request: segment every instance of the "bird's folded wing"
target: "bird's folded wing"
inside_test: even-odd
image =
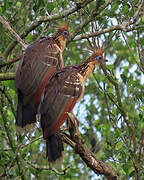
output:
[[[45,39],[36,42],[29,46],[26,50],[22,58],[17,71],[16,76],[15,83],[16,89],[20,89],[21,92],[27,97],[26,102],[30,101],[33,96],[37,91],[40,87],[45,79],[48,80],[52,73],[57,69],[62,69],[63,65],[62,53],[59,47],[54,43],[52,39],[45,38]],[[45,86],[44,83],[43,86]]]
[[[67,69],[66,71],[63,71],[54,76],[47,84],[46,89],[45,87],[44,97],[41,103],[40,114],[41,112],[41,124],[43,131],[44,136],[45,138],[54,133],[57,131],[67,118],[67,116],[66,112],[71,112],[76,102],[80,95],[81,95],[83,86],[82,85],[79,79],[79,77],[77,73],[72,70]]]

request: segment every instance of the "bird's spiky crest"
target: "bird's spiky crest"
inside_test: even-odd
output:
[[[88,48],[92,53],[92,56],[97,55],[101,55],[102,56],[104,52],[103,50],[104,49],[100,47],[99,42],[97,42],[99,44],[96,44],[96,42],[95,43],[93,46],[91,42],[89,41],[91,40],[88,40],[89,45]]]
[[[63,31],[64,30],[68,31],[69,35],[70,33],[70,32],[69,28],[68,23],[64,22],[59,24],[58,24],[56,28],[58,32],[59,31]]]
[[[99,38],[99,36],[95,37],[92,37],[92,44],[88,38],[89,46],[90,46],[89,49],[94,53],[100,54],[101,55],[103,51],[103,54],[106,50],[107,49],[109,48],[112,41],[112,39],[117,32],[117,29],[110,38],[104,42],[102,47],[100,47]],[[104,25],[105,24],[100,25],[92,23],[91,24],[91,33],[93,33],[99,30],[102,30],[102,28]]]
[[[89,44],[88,48],[92,53],[92,55],[90,56],[101,55],[102,56],[104,52],[103,48],[101,46],[100,48],[99,37],[92,37],[92,43],[88,38],[87,40]],[[91,31],[93,34],[95,30],[96,31],[98,28],[96,24],[95,27],[93,23],[92,22],[91,29],[92,27]]]

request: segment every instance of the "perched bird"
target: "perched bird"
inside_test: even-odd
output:
[[[41,125],[43,132],[44,139],[46,140],[46,155],[48,158],[48,162],[53,162],[60,158],[64,149],[63,144],[59,130],[60,127],[64,122],[67,118],[67,113],[65,112],[71,112],[77,101],[80,100],[83,95],[84,91],[85,83],[87,79],[93,70],[95,66],[95,65],[99,65],[100,63],[104,61],[102,49],[97,49],[92,52],[94,53],[87,59],[87,60],[82,63],[78,65],[67,66],[62,69],[61,71],[57,71],[53,77],[48,81],[44,90],[42,94],[40,106],[41,121]]]
[[[36,122],[37,105],[38,105],[41,98],[41,93],[42,93],[45,86],[52,74],[57,70],[58,70],[62,69],[64,65],[63,61],[62,56],[63,51],[66,45],[66,41],[70,38],[70,32],[67,25],[66,24],[62,24],[57,30],[53,37],[42,38],[29,45],[25,51],[23,56],[20,61],[16,74],[15,83],[15,88],[18,95],[18,100],[16,120],[16,126],[25,129],[31,125]]]

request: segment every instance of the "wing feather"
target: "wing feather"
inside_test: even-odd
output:
[[[25,52],[17,71],[16,76],[15,83],[16,89],[18,89],[25,95],[25,99],[24,102],[26,103],[32,100],[33,97],[36,92],[46,77],[49,71],[52,66],[56,67],[57,70],[61,69],[63,66],[62,52],[61,51],[55,43],[52,38],[46,38],[41,41],[37,41],[28,47]]]
[[[66,112],[71,112],[76,102],[81,95],[81,94],[83,90],[83,86],[79,80],[79,76],[77,72],[68,68],[63,71],[63,70],[52,78],[47,84],[45,89],[43,103],[42,101],[40,109],[41,117],[41,124],[43,131],[44,137],[46,138],[56,132],[64,122],[66,120],[67,116]]]

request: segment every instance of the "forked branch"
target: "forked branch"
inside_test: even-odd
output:
[[[79,154],[79,155],[87,165],[89,167],[97,174],[99,175],[103,175],[109,180],[118,180],[119,178],[119,173],[110,167],[108,163],[105,163],[97,159],[97,158],[88,148],[81,137],[77,126],[77,121],[73,114],[69,113],[68,114],[69,119],[68,119],[70,126],[69,130],[70,134],[70,136],[67,134],[63,132],[62,133],[64,142],[65,142],[71,146],[72,147],[73,147],[76,153]]]

